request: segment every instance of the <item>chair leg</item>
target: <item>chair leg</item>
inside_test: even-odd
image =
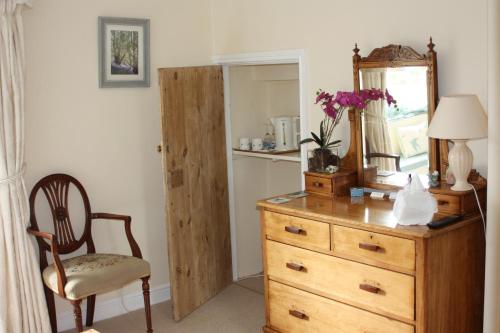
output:
[[[96,295],[92,295],[88,297],[87,298],[87,308],[86,321],[86,325],[87,327],[91,327],[93,324],[95,305],[96,299]]]
[[[142,284],[144,300],[144,304],[146,316],[147,326],[147,333],[151,333],[153,332],[152,325],[151,312],[150,299],[149,282],[148,282],[150,277],[145,277],[147,278],[142,278],[143,283]]]
[[[44,285],[44,290],[46,301],[49,316],[52,332],[53,333],[57,333],[57,326],[56,311],[53,291],[48,288],[48,287]]]
[[[80,305],[82,301],[80,300],[73,300],[69,302],[71,302],[73,306],[74,318],[77,331],[78,332],[83,332],[83,328],[82,317],[81,309]]]

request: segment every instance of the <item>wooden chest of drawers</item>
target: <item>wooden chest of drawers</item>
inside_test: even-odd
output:
[[[260,201],[264,264],[266,312],[265,332],[296,333],[312,332],[386,333],[482,333],[482,311],[484,268],[484,237],[482,224],[478,216],[471,216],[459,223],[440,230],[430,230],[426,227],[404,227],[398,225],[391,213],[392,205],[391,201],[377,201],[365,198],[363,203],[351,204],[349,197],[339,197],[334,200],[321,196],[312,195],[279,205]]]

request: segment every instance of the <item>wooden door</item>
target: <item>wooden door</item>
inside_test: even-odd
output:
[[[174,320],[180,320],[222,290],[232,282],[231,248],[228,193],[223,84],[222,68],[217,66],[173,68],[159,70],[161,97],[163,164],[166,199],[165,203],[168,240],[171,289]]]

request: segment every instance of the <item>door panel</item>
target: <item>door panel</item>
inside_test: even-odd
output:
[[[166,199],[165,203],[169,253],[170,277],[174,320],[180,320],[220,291],[232,282],[231,247],[229,215],[224,110],[223,81],[222,68],[218,66],[159,69],[161,97],[163,164]]]

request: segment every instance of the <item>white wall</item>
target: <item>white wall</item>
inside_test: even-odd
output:
[[[438,1],[426,0],[409,2],[396,0],[378,1],[363,0],[357,1],[341,1],[319,0],[313,1],[291,0],[259,0],[249,1],[213,0],[214,54],[226,54],[291,49],[305,49],[307,60],[310,103],[309,102],[310,124],[313,129],[319,126],[321,111],[313,103],[314,93],[319,88],[327,90],[352,90],[352,50],[356,41],[364,56],[374,48],[392,43],[410,45],[420,52],[426,52],[429,35],[434,38],[438,55],[439,87],[440,95],[456,93],[476,93],[486,106],[487,88],[486,53],[487,49],[486,0],[442,0]],[[486,140],[469,143],[475,155],[475,165],[484,176],[487,170],[487,155]],[[338,133],[338,137],[346,137],[346,133]]]
[[[500,4],[498,0],[488,0],[488,40],[489,44],[488,51],[488,103],[489,115],[488,122],[489,136],[488,140],[489,162],[489,174],[488,181],[489,183],[487,201],[488,205],[487,210],[487,219],[489,222],[487,226],[486,253],[486,269],[485,290],[484,333],[496,333],[500,332],[500,316],[498,315],[500,311],[500,264],[498,259],[500,252],[500,226],[498,222],[500,218],[500,193],[498,185],[500,181],[498,170],[500,166],[500,133],[498,130],[500,126],[500,26]]]
[[[211,57],[211,29],[209,0],[84,0],[43,0],[34,2],[33,8],[25,13],[25,27],[27,64],[26,129],[26,157],[28,165],[27,180],[29,189],[40,178],[54,172],[69,173],[81,181],[88,192],[93,210],[131,215],[133,232],[145,257],[152,265],[152,287],[169,283],[166,238],[164,223],[163,185],[160,154],[155,151],[160,141],[159,91],[156,69],[160,67],[197,65],[209,64]],[[151,22],[151,88],[98,89],[97,16],[149,18]],[[121,223],[100,221],[95,224],[94,236],[98,251],[130,253]],[[122,292],[140,291],[140,284],[135,284]],[[58,310],[68,309],[64,305],[58,304]]]

